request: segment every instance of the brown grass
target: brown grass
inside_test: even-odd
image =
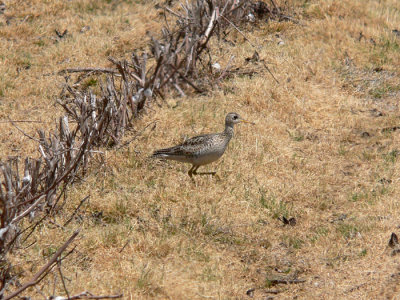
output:
[[[276,83],[261,65],[245,65],[244,58],[252,56],[254,49],[239,35],[230,37],[237,45],[220,44],[219,62],[224,68],[231,54],[235,56],[235,65],[258,70],[257,75],[231,78],[222,87],[206,96],[168,99],[161,109],[154,107],[136,123],[139,130],[157,118],[157,128],[148,127],[136,141],[118,151],[106,150],[107,164],[95,166],[86,180],[69,191],[68,209],[53,221],[57,224],[63,224],[83,197],[90,194],[90,201],[75,220],[62,230],[50,223],[41,227],[31,239],[37,242],[12,259],[21,266],[23,281],[38,269],[70,233],[79,227],[82,231],[76,253],[62,264],[71,294],[86,290],[101,294],[124,292],[126,298],[213,299],[247,298],[246,291],[255,287],[254,299],[264,299],[270,290],[280,291],[276,298],[380,299],[399,297],[398,257],[389,255],[387,245],[391,232],[399,232],[399,131],[381,131],[399,125],[398,101],[400,94],[400,39],[392,33],[392,29],[400,29],[400,5],[396,0],[378,1],[293,1],[300,24],[270,22],[245,31],[249,39],[260,47],[259,52],[280,82]],[[19,1],[7,3],[6,15],[1,17],[0,63],[0,119],[34,119],[52,123],[61,109],[53,104],[62,80],[54,76],[42,76],[66,67],[107,65],[106,55],[124,56],[133,48],[145,45],[145,30],[156,31],[162,25],[151,2],[147,4],[125,1],[80,1],[29,2]],[[201,176],[193,186],[186,173],[189,166],[172,162],[149,161],[148,155],[156,148],[172,145],[184,137],[222,129],[224,114],[234,110],[257,125],[238,125],[235,137],[222,160],[203,169],[217,170],[221,180]],[[32,153],[35,148],[9,124],[1,123],[1,155]],[[271,280],[286,276],[296,276],[307,281],[299,284],[271,286]],[[52,295],[54,277],[49,276],[43,284],[42,294]],[[54,29],[70,31],[68,37],[56,43]],[[279,219],[283,216],[297,218],[296,226],[285,226]],[[24,124],[24,129],[32,135],[39,124]],[[58,279],[55,294],[65,294]],[[92,29],[80,34],[80,29],[88,25]],[[6,26],[5,16],[13,17]],[[34,289],[27,294],[38,297]]]

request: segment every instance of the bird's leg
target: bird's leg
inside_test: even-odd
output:
[[[193,170],[194,170],[196,166],[194,164],[188,172],[189,177],[192,178]]]
[[[198,175],[200,173],[197,173],[197,171],[200,166],[195,166],[192,171],[193,176],[194,175]]]
[[[188,176],[189,175],[193,183],[193,184],[197,184],[196,183],[193,177],[193,170],[195,169],[195,165],[194,164],[188,172]]]

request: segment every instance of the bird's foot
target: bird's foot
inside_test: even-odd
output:
[[[219,176],[215,173],[217,172],[204,172],[196,173],[198,172],[192,174],[195,175],[212,175],[213,177],[215,176]]]

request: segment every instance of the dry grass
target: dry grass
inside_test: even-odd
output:
[[[42,227],[32,239],[38,242],[13,259],[25,270],[22,275],[28,278],[77,227],[82,228],[77,252],[64,263],[64,272],[70,280],[67,285],[71,293],[87,290],[101,294],[123,292],[127,298],[212,299],[248,298],[245,291],[255,287],[254,298],[261,299],[271,290],[279,290],[278,298],[374,299],[398,297],[399,272],[398,257],[392,257],[386,248],[390,233],[399,229],[399,131],[381,131],[399,125],[398,99],[400,94],[400,38],[392,34],[392,29],[400,29],[400,5],[396,0],[378,1],[294,1],[302,25],[273,22],[245,31],[249,39],[260,46],[259,55],[266,60],[279,81],[279,86],[260,65],[245,65],[244,59],[251,56],[255,50],[237,34],[235,47],[222,43],[219,59],[222,66],[235,54],[235,65],[257,69],[257,75],[232,78],[218,90],[206,96],[195,96],[185,99],[168,99],[166,105],[147,112],[136,124],[139,129],[157,118],[157,127],[146,129],[139,139],[119,151],[106,151],[107,165],[95,166],[86,180],[69,191],[69,209],[53,221],[63,225],[83,196],[90,194],[90,201],[75,220],[62,231],[51,223]],[[38,119],[51,123],[61,108],[52,106],[60,83],[59,78],[42,76],[69,66],[104,66],[108,54],[122,56],[134,47],[145,44],[143,33],[150,28],[156,32],[160,25],[151,4],[83,0],[70,2],[58,1],[48,5],[40,1],[9,3],[6,15],[14,17],[7,26],[3,15],[0,31],[2,37],[0,73],[1,117]],[[146,158],[154,149],[179,142],[183,137],[222,129],[224,114],[232,110],[255,122],[256,126],[240,125],[228,150],[220,162],[205,168],[217,169],[221,180],[201,176],[193,186],[186,173],[189,166],[171,162],[156,162]],[[21,148],[28,141],[11,127],[2,123],[2,155],[13,153],[9,145]],[[271,286],[272,279],[295,275],[307,282],[298,284]],[[55,28],[67,28],[72,35],[56,43],[51,37]],[[46,295],[52,294],[54,277],[50,276],[41,291]],[[279,219],[283,216],[297,218],[296,226],[284,226]],[[64,294],[61,283],[57,280],[56,294]],[[28,63],[31,67],[16,74],[16,69]],[[92,29],[85,33],[78,33],[86,24]],[[33,146],[16,152],[33,151]],[[31,257],[32,263],[26,264],[26,257]]]
[[[77,67],[107,67],[109,63],[106,56],[126,56],[134,47],[140,48],[146,46],[146,31],[161,28],[161,24],[158,20],[153,1],[128,1],[91,1],[87,0],[69,1],[37,1],[7,1],[5,14],[0,16],[0,36],[2,40],[0,47],[0,119],[4,119],[41,121],[45,123],[20,123],[19,127],[34,136],[36,128],[52,128],[62,111],[55,104],[55,98],[59,95],[63,82],[62,78],[50,74],[66,68]],[[9,124],[0,123],[0,130],[7,133],[0,137],[0,153],[7,155],[24,155],[33,151],[35,144],[29,144],[21,134]],[[56,36],[55,29],[61,33],[68,29],[67,34],[61,39]],[[95,84],[88,79],[88,86]]]

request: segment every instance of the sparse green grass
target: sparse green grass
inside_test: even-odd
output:
[[[303,239],[297,237],[283,236],[283,241],[287,243],[288,246],[296,250],[300,249],[303,245],[304,244],[304,240],[301,240]]]
[[[144,266],[143,267],[139,277],[136,282],[136,287],[140,290],[144,290],[150,288],[151,284],[150,279],[151,281],[152,273],[151,269],[146,266],[148,265]]]
[[[201,275],[201,279],[204,281],[208,281],[206,282],[213,281],[217,281],[219,277],[216,273],[215,267],[212,267],[208,266],[204,268],[202,273]]]
[[[277,198],[273,195],[267,195],[265,191],[261,190],[260,191],[260,199],[259,201],[262,207],[268,209],[273,218],[277,219],[278,218],[283,217],[283,216],[287,218],[290,216],[290,210],[285,202],[275,199]]]
[[[360,251],[359,256],[362,257],[366,256],[368,253],[367,249],[364,249]]]
[[[387,153],[388,154],[383,154],[383,157],[385,161],[386,162],[394,164],[395,163],[400,152],[396,149],[397,150],[393,150]]]
[[[314,231],[314,232],[310,237],[309,239],[311,243],[315,245],[317,241],[324,237],[326,237],[329,233],[329,229],[325,227],[321,226],[318,226]]]
[[[358,228],[354,225],[349,223],[342,223],[337,226],[337,231],[341,234],[343,238],[347,239],[354,238],[357,233],[359,232]]]
[[[393,86],[384,84],[383,86],[380,86],[373,89],[369,91],[369,93],[373,98],[377,99],[381,99],[387,96],[392,93],[396,95],[397,94],[399,94],[400,90],[400,85]]]
[[[87,88],[97,86],[98,82],[97,79],[91,78],[87,80],[81,85],[85,88]]]

